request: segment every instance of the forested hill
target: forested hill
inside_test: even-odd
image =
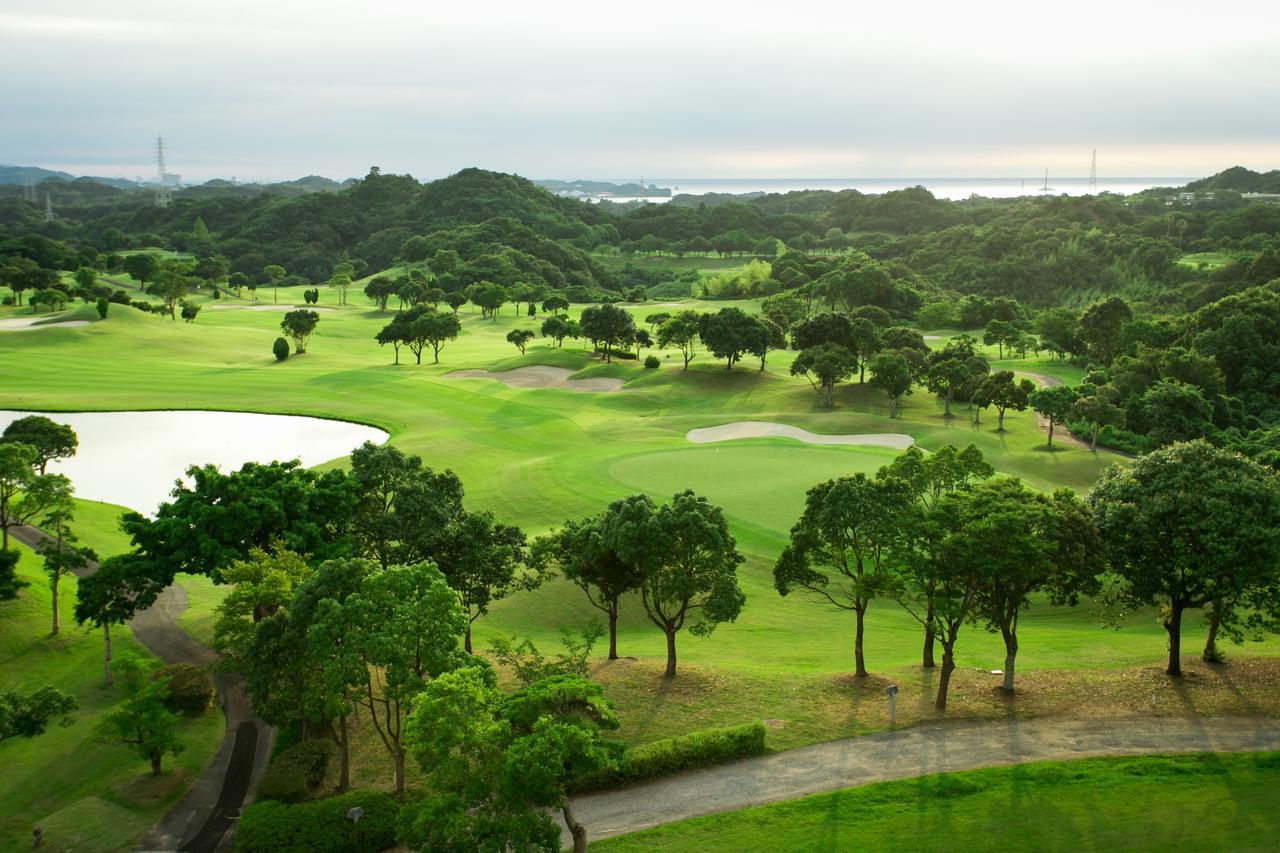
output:
[[[1230,168],[1210,177],[1189,183],[1182,189],[1193,192],[1228,190],[1244,193],[1280,193],[1280,170],[1272,170],[1261,173],[1237,166]]]

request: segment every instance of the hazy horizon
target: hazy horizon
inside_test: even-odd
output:
[[[1094,148],[1100,175],[1206,175],[1235,164],[1263,171],[1280,165],[1280,111],[1266,108],[1280,85],[1280,55],[1271,43],[1280,11],[1237,0],[1213,5],[1165,4],[1159,14],[1096,1],[1043,9],[1002,0],[964,8],[937,2],[900,9],[871,9],[802,0],[784,16],[749,14],[729,3],[650,3],[642,17],[575,0],[555,0],[535,7],[491,0],[438,8],[406,2],[375,2],[357,7],[223,0],[190,7],[126,0],[105,6],[84,0],[50,4],[12,0],[0,14],[0,92],[8,109],[0,135],[0,161],[124,179],[154,174],[154,136],[166,136],[169,169],[193,183],[216,177],[261,180],[364,175],[369,166],[432,179],[471,165],[536,177],[694,175],[704,178],[857,175],[864,178],[927,177],[1087,176]]]

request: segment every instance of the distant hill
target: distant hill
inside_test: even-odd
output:
[[[1273,170],[1263,173],[1257,172],[1236,165],[1210,177],[1188,183],[1183,189],[1189,192],[1199,192],[1217,190],[1231,190],[1242,192],[1280,193],[1280,170]]]
[[[638,183],[626,183],[620,184],[602,181],[580,180],[569,181],[547,179],[532,181],[537,185],[559,195],[602,197],[670,197],[672,193],[669,188],[660,188],[652,184],[645,186]]]
[[[40,167],[8,165],[0,165],[0,184],[17,184],[22,185],[30,183],[38,183],[49,178],[55,178],[68,181],[74,180],[75,176],[65,172],[45,169]]]

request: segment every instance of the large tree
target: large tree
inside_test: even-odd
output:
[[[495,602],[518,590],[534,588],[541,580],[536,573],[527,572],[524,552],[525,536],[518,528],[498,523],[490,512],[463,513],[443,530],[433,555],[448,583],[457,593],[467,618],[464,630],[464,648],[469,654],[472,650],[471,625]]]
[[[889,554],[905,534],[904,528],[911,520],[909,487],[904,481],[891,477],[871,479],[860,473],[817,485],[809,490],[802,516],[792,528],[789,542],[774,566],[774,584],[783,597],[796,590],[804,590],[819,601],[855,613],[855,677],[867,677],[864,654],[864,623],[866,611],[889,577]]]
[[[851,377],[856,367],[856,360],[851,352],[844,346],[830,343],[824,343],[802,350],[793,361],[790,367],[790,373],[794,376],[804,375],[827,406],[834,406],[834,388],[837,383]]]
[[[0,742],[16,737],[33,738],[45,733],[50,723],[59,718],[62,725],[69,725],[74,722],[72,715],[79,707],[76,699],[51,686],[46,685],[29,693],[7,690],[0,692]]]
[[[699,336],[707,349],[714,357],[726,359],[726,368],[730,370],[743,354],[758,350],[762,332],[758,319],[735,307],[729,307],[712,314],[705,314],[700,317]]]
[[[602,349],[607,363],[611,360],[611,353],[613,349],[624,346],[631,340],[635,330],[634,320],[631,314],[618,306],[606,303],[601,305],[590,306],[583,310],[579,322],[583,336]]]
[[[683,369],[687,370],[689,363],[695,356],[700,327],[699,316],[695,311],[682,311],[663,321],[657,331],[657,345],[663,349],[674,347],[681,352],[683,360]]]
[[[1272,586],[1280,563],[1280,482],[1271,470],[1241,456],[1199,440],[1171,445],[1141,457],[1127,468],[1110,468],[1088,495],[1107,548],[1110,569],[1123,581],[1117,594],[1132,604],[1157,606],[1169,640],[1168,675],[1182,675],[1180,652],[1182,616],[1186,610],[1235,601],[1250,590]]]
[[[58,459],[65,459],[74,456],[78,448],[78,437],[70,426],[58,423],[46,417],[38,415],[31,415],[13,420],[0,435],[0,443],[16,443],[28,445],[36,453],[32,463],[40,474],[45,474],[48,462]]]
[[[351,529],[361,552],[385,567],[393,563],[411,563],[432,557],[447,526],[462,517],[463,485],[450,469],[439,473],[424,465],[420,457],[406,454],[397,447],[366,442],[351,453],[351,480],[356,493]]]
[[[1118,350],[1123,326],[1132,320],[1132,313],[1127,303],[1118,297],[1111,297],[1089,307],[1080,318],[1078,332],[1079,338],[1088,345],[1090,352],[1105,366],[1110,366]]]
[[[888,410],[890,418],[895,417],[901,405],[903,397],[910,394],[914,383],[914,373],[905,355],[899,350],[886,350],[877,354],[870,364],[872,372],[871,386],[884,391],[888,399]]]
[[[689,630],[697,636],[709,635],[719,623],[734,621],[746,601],[739,587],[736,572],[743,559],[725,521],[722,510],[688,489],[675,495],[669,503],[656,508],[644,498],[632,502],[628,515],[613,526],[608,539],[622,560],[639,567],[645,576],[640,586],[642,603],[650,620],[663,631],[667,641],[666,678],[676,675],[676,638],[691,616],[698,617]]]
[[[979,383],[974,392],[974,402],[979,410],[988,406],[994,407],[997,412],[997,431],[1003,431],[1003,421],[1007,410],[1023,411],[1028,407],[1031,395],[1036,389],[1035,383],[1025,378],[1016,380],[1012,371],[999,371],[988,376]]]
[[[118,665],[125,692],[125,701],[100,719],[95,729],[95,739],[108,745],[132,747],[144,759],[150,762],[153,775],[161,775],[163,758],[166,754],[177,755],[185,749],[177,731],[179,716],[166,708],[169,689],[167,677],[154,678],[154,665],[139,658],[129,656],[122,659]]]
[[[296,354],[304,354],[310,337],[314,332],[320,320],[319,314],[315,311],[302,309],[286,312],[279,327],[293,341]]]
[[[112,556],[103,561],[96,571],[80,580],[77,587],[77,600],[74,613],[77,624],[89,624],[102,628],[104,644],[104,683],[111,685],[113,680],[111,671],[112,649],[110,629],[113,624],[125,624],[139,612],[151,606],[165,587],[156,577],[157,573],[144,559],[130,554]]]
[[[1057,385],[1037,389],[1028,394],[1028,401],[1035,412],[1045,418],[1048,424],[1047,435],[1047,446],[1051,449],[1056,426],[1065,422],[1069,417],[1078,395],[1074,388],[1064,385]]]

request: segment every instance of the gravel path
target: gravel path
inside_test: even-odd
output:
[[[254,716],[239,675],[214,672],[213,678],[219,703],[223,709],[227,733],[218,752],[189,791],[140,841],[140,849],[151,851],[179,850],[205,853],[230,848],[231,836],[226,832],[268,762],[274,730]],[[160,594],[153,606],[137,614],[128,624],[136,640],[165,663],[187,663],[205,667],[217,662],[218,654],[196,642],[176,625],[176,618],[187,609],[186,593],[180,586],[171,585]],[[10,537],[31,547],[48,538],[42,531],[28,525],[11,529]],[[95,572],[96,562],[75,573],[82,578]]]
[[[573,812],[594,839],[608,837],[706,814],[726,812],[874,782],[1034,761],[1160,753],[1263,751],[1280,749],[1280,720],[1260,718],[1218,718],[1174,717],[1068,721],[1012,719],[998,722],[934,723],[897,731],[819,744],[687,773],[620,790],[574,797]],[[562,843],[571,847],[571,839],[562,826]]]

